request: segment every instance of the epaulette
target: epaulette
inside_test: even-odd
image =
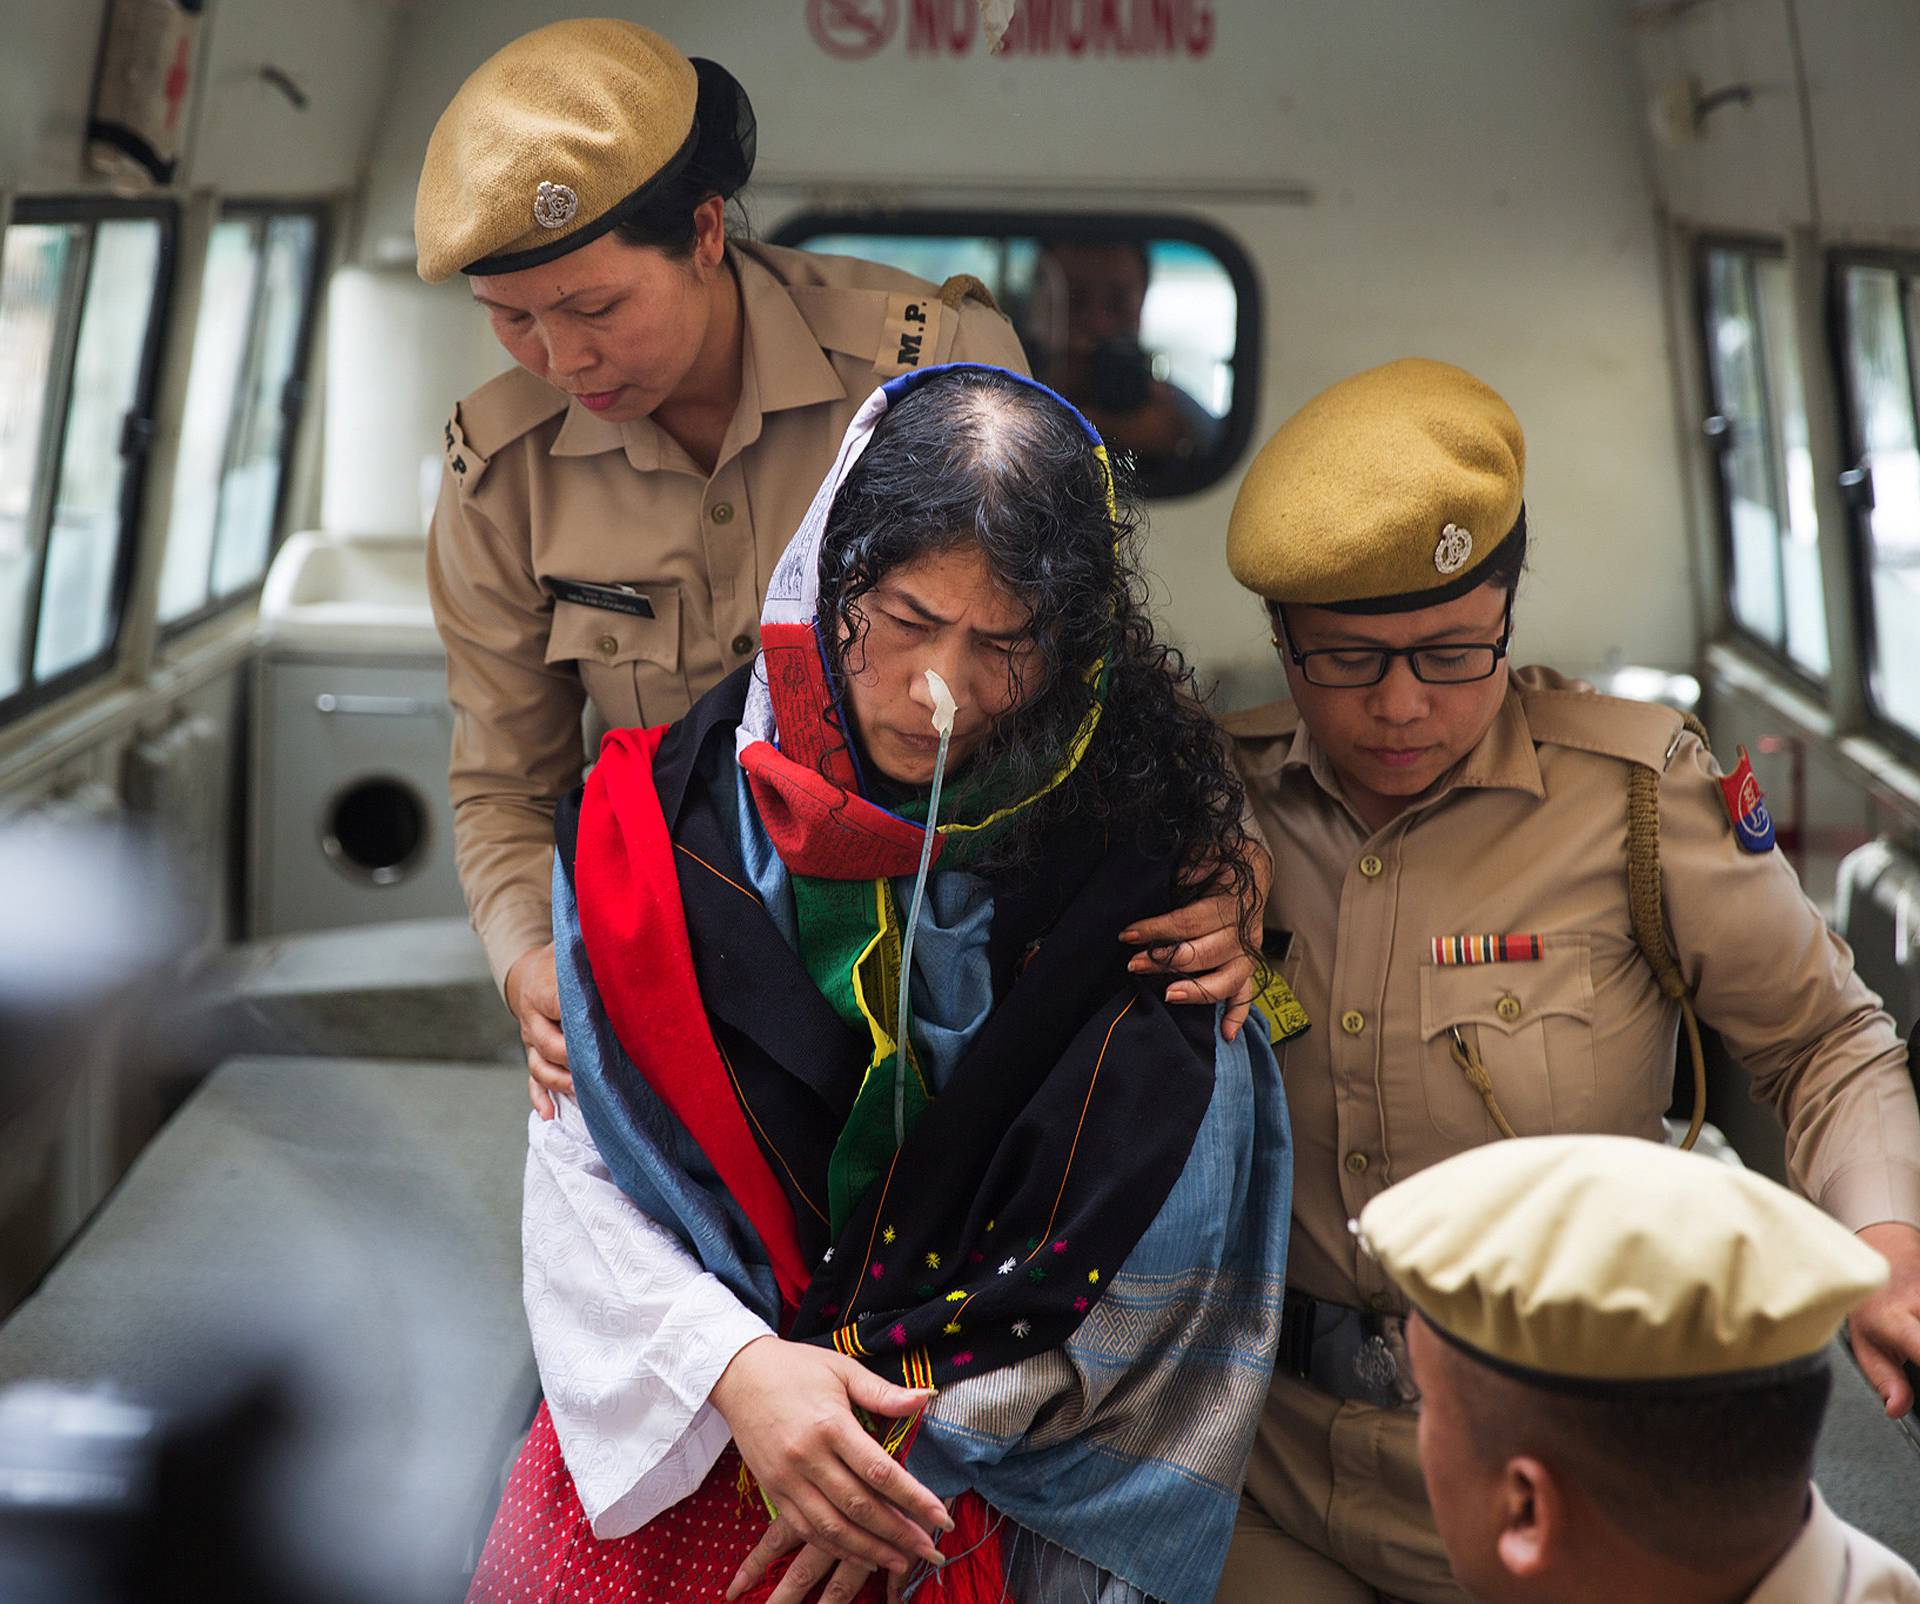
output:
[[[1658,774],[1665,771],[1688,729],[1685,714],[1664,705],[1608,696],[1586,689],[1520,687],[1520,694],[1529,729],[1536,742],[1594,753],[1642,766]]]
[[[1219,726],[1235,741],[1291,738],[1299,723],[1298,708],[1290,701],[1285,699],[1225,714],[1218,719]]]
[[[494,454],[513,441],[564,410],[568,402],[565,394],[517,366],[493,378],[455,406],[443,430],[443,447],[447,464],[463,494],[472,494]]]

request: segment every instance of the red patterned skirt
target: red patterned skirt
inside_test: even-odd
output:
[[[767,1530],[767,1514],[760,1499],[740,1491],[740,1456],[730,1444],[698,1489],[628,1536],[605,1540],[594,1537],[561,1451],[547,1406],[543,1401],[511,1475],[474,1575],[466,1604],[720,1604],[738,1567]],[[941,1541],[946,1551],[967,1556],[926,1582],[914,1595],[928,1604],[960,1604],[976,1596],[997,1600],[1004,1596],[999,1544],[986,1536],[995,1524],[984,1502],[969,1491],[954,1507],[957,1529]],[[775,1563],[761,1584],[742,1596],[741,1604],[767,1600],[788,1566],[790,1556]],[[855,1604],[885,1604],[885,1574],[876,1572]]]

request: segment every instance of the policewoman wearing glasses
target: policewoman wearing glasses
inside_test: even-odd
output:
[[[1527,543],[1521,427],[1499,395],[1457,367],[1408,359],[1346,379],[1308,403],[1255,459],[1232,512],[1227,555],[1236,578],[1265,599],[1290,698],[1228,719],[1253,807],[1275,857],[1265,944],[1313,1024],[1279,1048],[1296,1145],[1293,1220],[1280,1358],[1254,1454],[1220,1600],[1460,1600],[1429,1512],[1416,1451],[1417,1410],[1404,1380],[1403,1297],[1347,1228],[1377,1192],[1455,1153],[1516,1134],[1612,1133],[1664,1140],[1678,1029],[1712,1024],[1784,1123],[1793,1185],[1892,1261],[1892,1280],[1852,1320],[1853,1349],[1893,1415],[1912,1405],[1897,1361],[1920,1354],[1920,1116],[1894,1027],[1781,858],[1748,764],[1723,777],[1694,723],[1672,709],[1604,697],[1546,668],[1510,669],[1506,653]]]

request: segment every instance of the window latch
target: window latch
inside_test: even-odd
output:
[[[1864,462],[1840,472],[1837,477],[1843,499],[1850,510],[1857,513],[1873,511],[1875,503],[1871,468]]]
[[[1711,445],[1720,449],[1732,444],[1733,421],[1723,413],[1709,414],[1702,422],[1701,427],[1703,434]]]
[[[119,449],[119,453],[123,459],[132,459],[144,456],[151,447],[156,433],[156,424],[154,419],[136,412],[130,412],[124,416]]]

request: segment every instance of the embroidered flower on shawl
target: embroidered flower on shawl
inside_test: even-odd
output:
[[[880,1261],[874,1261],[871,1267],[870,1275],[875,1279],[879,1279],[883,1277],[884,1273],[884,1267]]]
[[[1052,1243],[1052,1252],[1058,1255],[1066,1253],[1068,1249],[1068,1244],[1065,1238]]]
[[[938,1270],[941,1266],[941,1255],[937,1252],[930,1251],[925,1256],[924,1262],[928,1268]]]
[[[890,1225],[884,1229],[882,1236],[882,1241],[887,1245],[892,1245],[896,1240],[897,1234],[894,1227]]]
[[[948,1322],[943,1329],[943,1334],[951,1336],[960,1334],[962,1329],[957,1322]]]
[[[1016,1260],[1012,1257],[1008,1257],[998,1268],[997,1273],[1001,1275],[1010,1274],[1016,1267]]]
[[[970,1365],[973,1361],[975,1355],[969,1350],[963,1350],[956,1353],[953,1357],[953,1362],[957,1367]]]
[[[954,1290],[946,1295],[945,1301],[950,1302],[961,1302],[965,1300],[968,1294],[961,1290]]]
[[[1031,1323],[1024,1319],[1014,1321],[1010,1329],[1013,1335],[1023,1339],[1030,1335],[1032,1328]]]
[[[896,1323],[891,1329],[889,1333],[890,1338],[897,1347],[904,1347],[907,1342],[907,1334],[903,1324]]]
[[[1089,1299],[1083,1295],[1075,1298],[1072,1306],[1076,1313],[1084,1313],[1089,1307]]]

